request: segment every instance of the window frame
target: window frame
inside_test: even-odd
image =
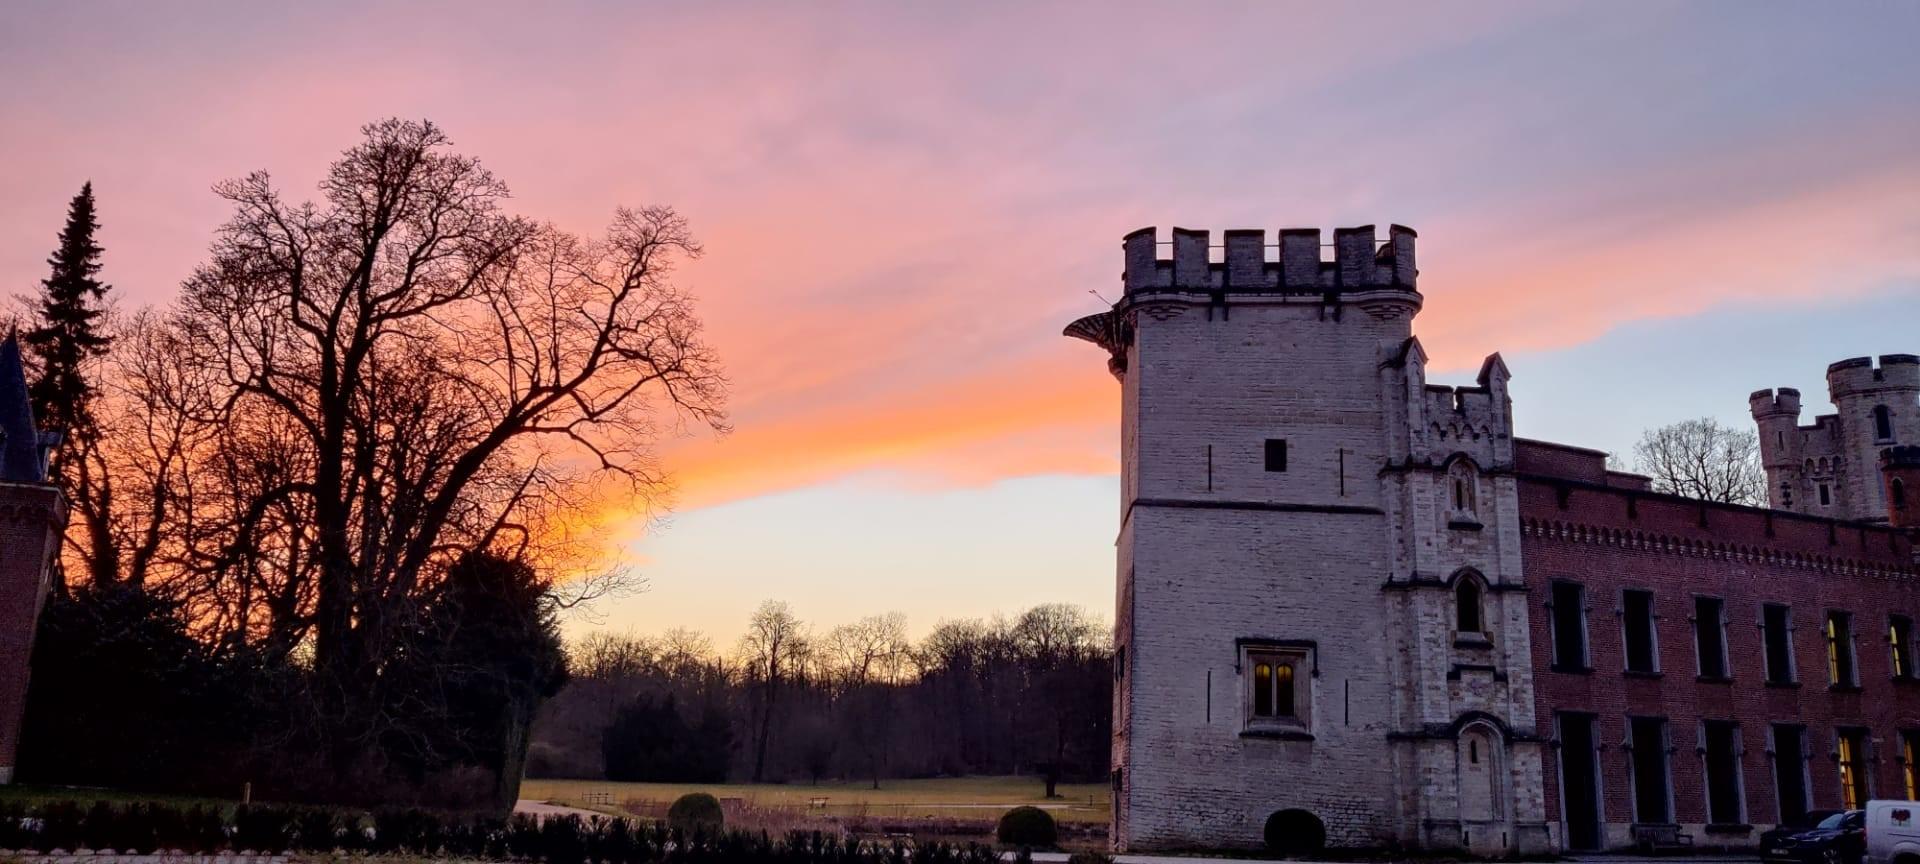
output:
[[[1794,641],[1793,610],[1791,604],[1775,603],[1762,603],[1761,610],[1762,651],[1764,682],[1776,686],[1795,686],[1799,683]],[[1781,654],[1786,664],[1785,670],[1774,670],[1773,652],[1767,615],[1770,609],[1780,609],[1780,633],[1782,644]],[[1782,671],[1784,675],[1775,675],[1776,671]]]
[[[1733,677],[1728,653],[1727,634],[1727,603],[1725,598],[1710,595],[1696,594],[1692,596],[1693,606],[1689,617],[1692,623],[1697,679],[1707,681],[1730,681]],[[1716,629],[1719,669],[1717,674],[1709,674],[1704,665],[1705,657],[1701,650],[1703,639],[1701,615],[1702,602],[1712,602],[1718,611],[1711,625]]]
[[[1871,410],[1871,420],[1873,427],[1875,443],[1887,443],[1894,441],[1894,433],[1891,408],[1884,404],[1878,404]]]
[[[1484,638],[1488,636],[1488,620],[1486,602],[1488,593],[1485,586],[1473,573],[1461,573],[1452,590],[1454,607],[1454,631],[1456,635],[1478,636]],[[1470,608],[1464,596],[1469,591],[1473,595],[1471,607],[1476,628],[1467,628],[1464,613]]]
[[[1845,610],[1827,609],[1823,618],[1822,630],[1826,647],[1830,689],[1851,689],[1860,687],[1858,655],[1853,624],[1853,614]],[[1844,634],[1837,630],[1841,623],[1845,628]]]
[[[1872,797],[1871,757],[1868,751],[1870,744],[1870,730],[1862,727],[1842,726],[1835,729],[1834,748],[1837,781],[1840,789],[1843,808],[1849,810],[1861,809]]]
[[[1622,651],[1622,670],[1624,674],[1653,676],[1662,674],[1658,625],[1657,598],[1653,590],[1640,588],[1622,588],[1620,596]],[[1644,669],[1634,668],[1633,661],[1635,655],[1633,634],[1630,623],[1634,615],[1629,598],[1636,595],[1644,596],[1646,600],[1645,612],[1648,664]]]
[[[1705,816],[1709,825],[1745,825],[1748,818],[1743,762],[1744,750],[1741,724],[1736,720],[1702,718],[1697,724],[1698,754],[1701,759],[1700,775]],[[1732,772],[1734,818],[1730,821],[1714,819],[1712,752],[1708,730],[1715,728],[1724,729],[1727,734],[1727,743],[1729,750],[1729,766]]]
[[[1263,446],[1263,462],[1265,473],[1285,473],[1288,469],[1288,438],[1265,438]]]
[[[1549,596],[1547,602],[1549,611],[1550,667],[1552,671],[1575,673],[1590,673],[1592,669],[1592,655],[1587,586],[1577,581],[1566,579],[1552,579],[1549,583]],[[1577,592],[1576,598],[1581,656],[1575,660],[1561,657],[1561,617],[1559,592],[1562,586],[1572,589]]]
[[[1239,648],[1243,728],[1244,733],[1302,733],[1311,731],[1312,715],[1311,684],[1314,674],[1312,646],[1287,642],[1242,640]],[[1261,682],[1256,670],[1263,664],[1276,668],[1289,668],[1292,715],[1278,715],[1278,690],[1273,690],[1272,713],[1263,714],[1259,712]]]
[[[1624,749],[1628,758],[1628,769],[1630,812],[1634,822],[1652,824],[1673,824],[1677,816],[1673,775],[1672,723],[1666,716],[1638,715],[1628,714],[1626,723]],[[1660,820],[1648,819],[1641,811],[1642,778],[1639,748],[1636,742],[1636,726],[1643,722],[1658,724],[1659,740],[1657,747],[1664,797],[1664,815]]]
[[[1917,678],[1914,662],[1914,622],[1911,616],[1898,613],[1890,613],[1888,617],[1888,634],[1891,677],[1896,680],[1913,680]]]

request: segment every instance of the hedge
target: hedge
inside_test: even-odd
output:
[[[525,814],[506,819],[417,810],[383,811],[371,815],[308,807],[243,805],[229,813],[218,807],[138,803],[121,805],[60,801],[29,808],[20,802],[0,803],[0,852],[92,849],[150,853],[162,849],[194,854],[226,852],[366,853],[573,864],[640,864],[644,862],[833,864],[1000,864],[994,849],[978,843],[879,843],[810,832],[795,832],[773,839],[763,831],[684,832],[660,823],[643,823],[625,818],[560,816],[539,820]]]

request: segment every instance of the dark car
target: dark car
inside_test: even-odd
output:
[[[1859,864],[1865,850],[1864,810],[1829,811],[1811,827],[1778,829],[1766,832],[1761,837],[1760,853],[1763,861],[1799,864]],[[1808,814],[1810,818],[1821,814],[1821,810]]]

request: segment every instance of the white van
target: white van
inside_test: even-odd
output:
[[[1920,802],[1900,800],[1872,800],[1866,804],[1866,845],[1863,864],[1920,864]]]

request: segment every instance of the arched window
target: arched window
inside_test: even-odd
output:
[[[1462,633],[1484,633],[1483,593],[1478,581],[1470,576],[1462,576],[1456,587],[1456,631]]]
[[[1477,477],[1472,465],[1463,459],[1455,463],[1448,473],[1448,492],[1451,518],[1471,520],[1476,518],[1477,510],[1476,503]]]
[[[1904,482],[1899,478],[1893,478],[1890,483],[1890,496],[1892,507],[1896,509],[1905,509],[1907,504]]]
[[[1891,413],[1888,407],[1884,405],[1879,405],[1874,408],[1872,413],[1876,440],[1881,441],[1890,441],[1894,438],[1891,417]]]

